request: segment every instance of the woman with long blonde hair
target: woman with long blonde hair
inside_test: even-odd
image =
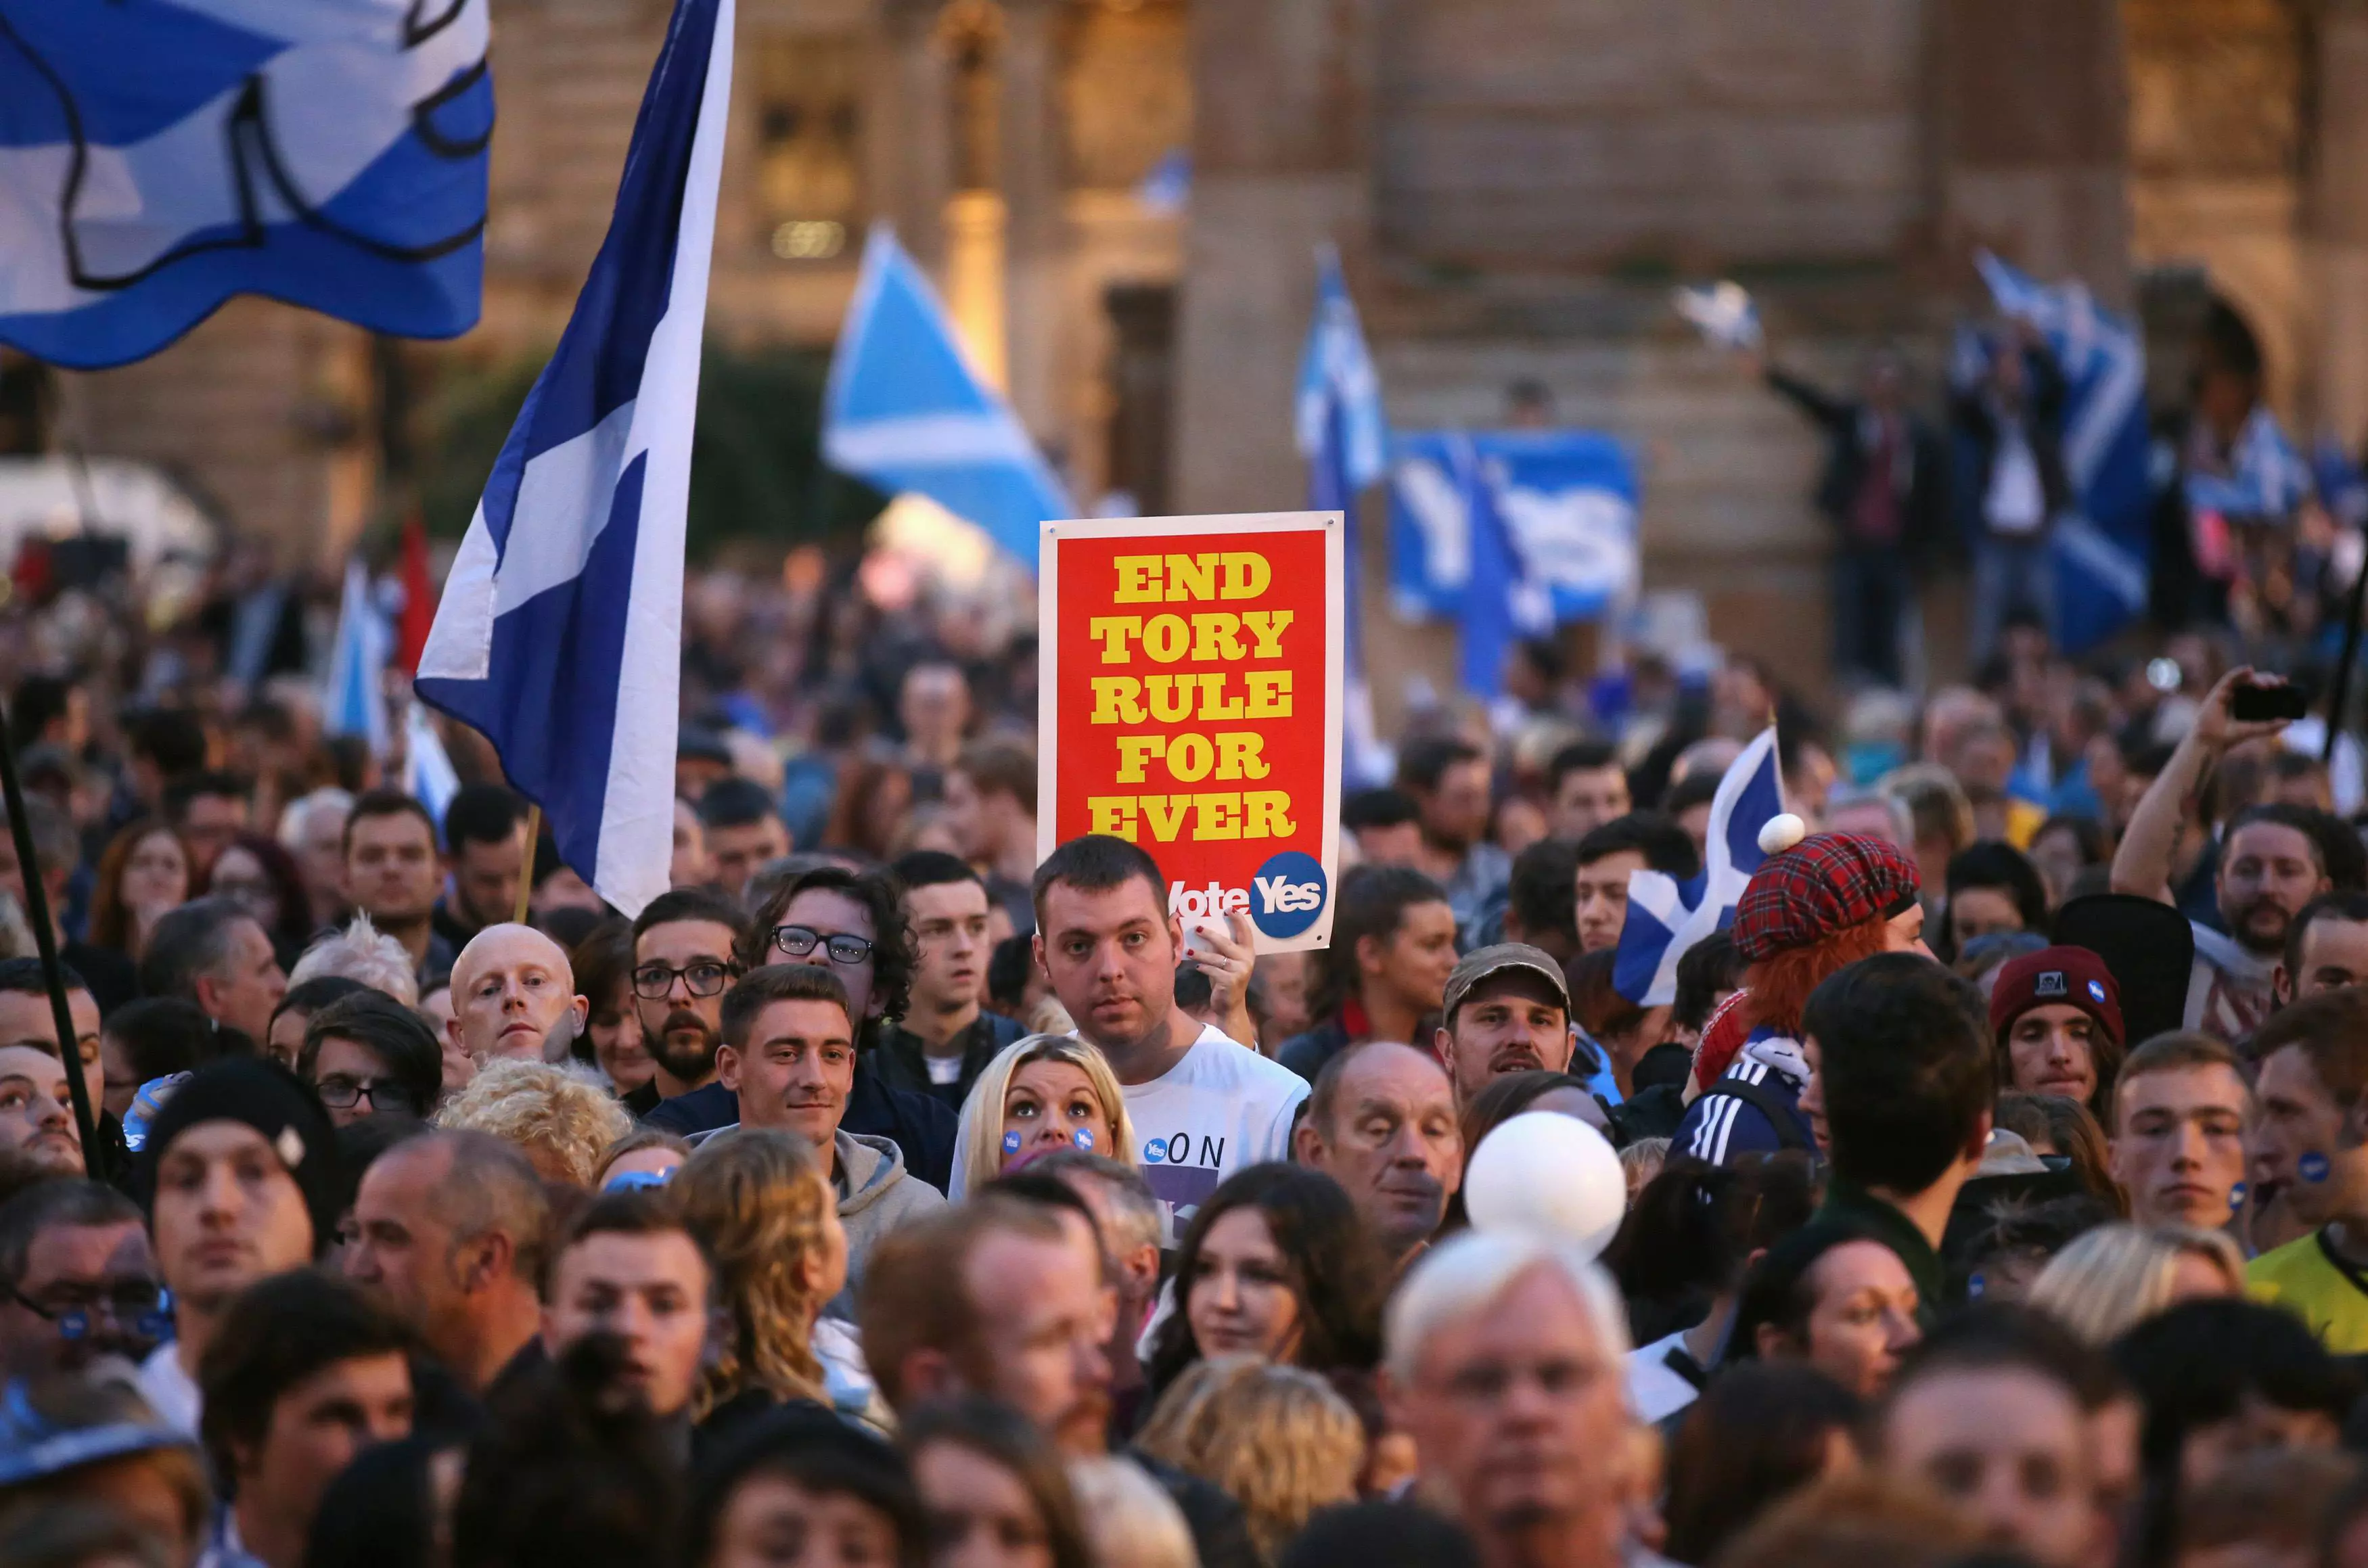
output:
[[[2185,1227],[2116,1223],[2095,1227],[2074,1239],[2050,1260],[2032,1286],[2028,1303],[2053,1315],[2087,1344],[2108,1345],[2138,1324],[2184,1301],[2201,1297],[2243,1295],[2246,1274],[2242,1253],[2226,1233]]]
[[[962,1107],[949,1199],[957,1202],[1008,1168],[1055,1149],[1075,1148],[1112,1158],[1130,1166],[1139,1165],[1138,1148],[1121,1087],[1099,1051],[1072,1036],[1037,1033],[1007,1046],[984,1068]]]
[[[814,1339],[821,1309],[845,1284],[848,1249],[831,1184],[805,1141],[776,1130],[744,1129],[721,1134],[696,1149],[669,1183],[691,1228],[706,1244],[717,1272],[718,1295],[729,1323],[693,1407],[695,1418],[703,1422],[726,1406],[734,1418],[789,1400],[834,1403]]]

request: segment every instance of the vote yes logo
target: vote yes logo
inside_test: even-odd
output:
[[[1329,888],[1322,864],[1313,856],[1300,851],[1283,851],[1265,860],[1253,878],[1249,911],[1255,926],[1269,937],[1286,938],[1299,935],[1312,926],[1326,904]]]

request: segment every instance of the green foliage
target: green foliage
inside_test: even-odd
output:
[[[886,498],[860,482],[832,472],[820,462],[817,440],[827,355],[814,350],[768,347],[743,355],[711,340],[704,350],[689,506],[689,551],[696,561],[741,540],[783,551],[799,544],[850,541],[881,509]],[[442,368],[418,417],[419,489],[430,533],[456,538],[465,530],[491,469],[544,360],[544,356],[523,356],[484,366],[454,363]]]

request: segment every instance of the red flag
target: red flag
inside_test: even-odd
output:
[[[432,626],[436,606],[429,572],[427,545],[422,518],[415,512],[404,523],[401,540],[401,572],[404,601],[399,623],[396,662],[406,676],[416,673]]]

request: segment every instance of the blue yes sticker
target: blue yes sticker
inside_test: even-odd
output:
[[[1285,938],[1298,936],[1311,927],[1328,903],[1328,883],[1320,861],[1304,852],[1287,850],[1269,858],[1253,877],[1249,913],[1258,930],[1269,937]]]
[[[1079,1151],[1091,1152],[1095,1145],[1094,1136],[1090,1129],[1079,1126],[1073,1132],[1073,1143]]]
[[[1022,1135],[1015,1131],[1008,1131],[1003,1134],[1002,1144],[1003,1151],[1007,1155],[1018,1153],[1022,1145]]]
[[[2305,1153],[2298,1158],[2296,1165],[2297,1171],[2302,1179],[2312,1184],[2319,1184],[2327,1181],[2330,1169],[2328,1158],[2323,1153],[2315,1151]]]
[[[2229,1194],[2229,1206],[2232,1210],[2238,1210],[2244,1207],[2248,1195],[2248,1187],[2246,1183],[2240,1181],[2232,1185]]]

